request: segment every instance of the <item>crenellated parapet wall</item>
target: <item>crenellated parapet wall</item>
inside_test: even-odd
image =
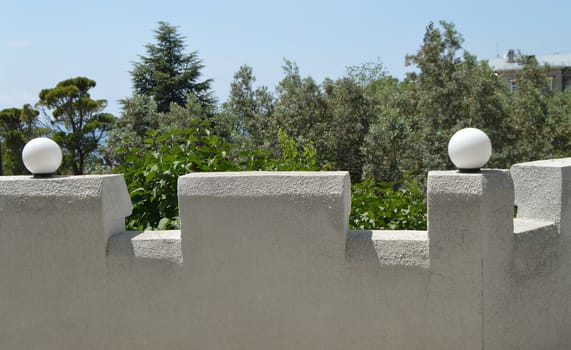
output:
[[[347,172],[251,172],[190,174],[179,178],[178,191],[181,222],[180,231],[124,232],[124,217],[130,215],[131,205],[122,175],[39,178],[0,176],[0,349],[379,349],[565,349],[571,346],[571,197],[571,158],[518,164],[509,171],[483,169],[480,173],[430,172],[428,179],[428,231],[349,231],[350,183]],[[514,220],[514,202],[518,213]]]

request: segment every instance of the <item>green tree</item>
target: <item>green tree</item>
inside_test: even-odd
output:
[[[549,106],[554,94],[547,86],[546,77],[550,67],[539,65],[533,56],[525,56],[520,54],[518,60],[523,67],[516,80],[516,88],[512,95],[511,102],[511,122],[513,126],[513,133],[509,136],[512,147],[511,159],[515,162],[531,161],[550,156],[552,145],[552,129],[553,125],[548,125],[548,120],[555,121],[550,116]]]
[[[382,62],[378,57],[376,62],[369,61],[357,66],[350,66],[346,67],[347,77],[356,82],[364,88],[369,88],[373,84],[378,81],[382,80],[389,75]]]
[[[156,43],[146,45],[147,56],[139,56],[141,62],[134,63],[134,68],[131,72],[134,89],[136,94],[153,98],[159,112],[169,112],[172,102],[184,107],[187,103],[189,94],[194,95],[205,108],[214,109],[215,103],[211,90],[211,79],[201,80],[203,65],[196,50],[185,54],[184,36],[177,32],[177,27],[159,21],[159,26],[155,33]]]
[[[133,131],[138,137],[143,138],[148,131],[157,129],[159,126],[160,113],[158,112],[156,103],[152,98],[140,95],[135,95],[132,97],[123,99],[119,101],[122,108],[121,116],[116,125],[117,128],[124,128]]]
[[[234,124],[240,139],[244,140],[250,150],[255,148],[271,150],[274,157],[280,156],[280,146],[278,133],[280,129],[295,140],[299,144],[303,144],[311,140],[317,151],[318,165],[330,164],[334,169],[349,170],[354,180],[360,179],[364,157],[361,148],[372,117],[370,105],[359,82],[347,77],[335,80],[327,79],[320,85],[310,77],[302,77],[296,64],[286,59],[283,67],[285,75],[276,88],[277,96],[275,100],[265,87],[254,89],[253,84],[255,80],[251,67],[244,66],[237,72],[231,85],[231,97],[224,105],[223,111],[234,118]]]
[[[434,169],[450,167],[446,151],[447,142],[458,121],[462,117],[459,106],[461,91],[458,86],[457,71],[462,62],[459,53],[462,47],[463,39],[452,23],[440,22],[442,29],[430,23],[426,29],[422,45],[416,54],[407,56],[406,61],[407,65],[415,65],[419,71],[408,75],[409,81],[413,82],[414,100],[416,104],[415,119],[415,125],[418,129],[414,130],[422,147],[422,153],[417,155],[423,159],[425,169]]]
[[[425,172],[429,169],[449,168],[453,166],[447,157],[447,143],[452,134],[459,129],[470,126],[480,128],[489,134],[495,147],[503,148],[502,138],[505,134],[506,126],[505,122],[509,115],[505,109],[505,99],[502,94],[503,88],[499,80],[485,63],[479,63],[475,57],[462,48],[463,38],[452,23],[441,21],[439,26],[430,23],[426,29],[422,46],[414,55],[407,56],[406,60],[407,64],[416,66],[419,71],[408,74],[407,80],[410,84],[412,101],[414,105],[412,120],[413,131],[420,146],[418,156],[422,161],[421,172]]]
[[[548,108],[548,116],[546,122],[548,129],[548,133],[551,137],[551,150],[548,157],[553,158],[571,157],[571,90],[568,89],[560,93],[556,94],[550,98],[550,102]]]
[[[369,130],[370,124],[374,117],[373,106],[365,93],[365,88],[349,77],[344,77],[334,81],[327,78],[322,84],[324,92],[324,100],[326,107],[326,113],[323,117],[323,122],[316,125],[315,137],[320,141],[318,151],[322,155],[321,160],[322,164],[329,160],[335,169],[348,170],[353,181],[360,181],[365,159],[362,147]]]
[[[241,144],[247,143],[251,147],[264,147],[265,142],[269,139],[270,130],[275,129],[274,121],[272,117],[274,106],[274,97],[265,86],[254,88],[255,78],[252,67],[244,65],[235,74],[230,86],[230,95],[228,101],[223,104],[222,111],[232,122],[235,132],[234,139]]]
[[[315,149],[311,143],[298,144],[283,131],[278,130],[280,149],[280,155],[274,158],[267,152],[252,152],[242,159],[233,159],[231,155],[237,145],[226,142],[209,131],[213,124],[195,118],[187,128],[173,128],[162,130],[151,130],[146,133],[143,144],[139,146],[125,147],[122,151],[125,155],[123,163],[115,171],[124,173],[133,205],[133,213],[127,220],[127,227],[131,229],[170,229],[179,227],[177,191],[177,180],[179,176],[194,172],[252,170],[283,171],[308,170],[317,170]]]
[[[286,59],[284,67],[285,76],[280,82],[276,89],[278,94],[274,112],[272,117],[276,126],[273,130],[281,129],[301,144],[312,141],[317,151],[318,166],[330,165],[333,169],[342,170],[349,170],[354,180],[358,180],[361,174],[362,158],[360,147],[368,129],[370,116],[370,110],[360,85],[348,78],[342,78],[335,81],[327,79],[321,84],[316,83],[311,77],[302,78],[296,64]],[[272,135],[270,140],[277,140],[277,136]],[[274,141],[272,150],[279,146]]]
[[[39,126],[38,117],[40,112],[27,103],[21,109],[17,108],[11,108],[0,111],[0,135],[2,140],[1,144],[0,159],[0,175],[4,174],[20,175],[28,173],[21,159],[21,153],[26,143],[31,139],[46,134],[48,130]]]
[[[408,81],[401,82],[397,79],[388,75],[381,62],[377,60],[377,62],[367,62],[359,66],[347,67],[348,77],[362,87],[363,95],[367,105],[369,128],[361,144],[361,150],[363,157],[363,174],[365,178],[371,178],[378,182],[393,183],[401,180],[404,174],[411,170],[419,168],[418,161],[418,143],[413,132],[414,128],[413,117],[416,110],[413,95],[413,84]]]
[[[269,157],[264,159],[260,167],[250,166],[250,170],[284,171],[314,171],[321,170],[317,163],[317,153],[312,141],[310,140],[302,144],[298,144],[293,137],[290,137],[287,133],[280,129],[278,130],[279,154],[277,157]]]
[[[414,140],[412,115],[413,116],[411,99],[409,95],[410,84],[400,82],[396,79],[388,76],[370,82],[367,88],[367,95],[373,106],[374,117],[361,149],[365,156],[363,170],[365,177],[370,177],[377,181],[388,182],[399,181],[406,172],[418,168],[418,142]]]
[[[150,131],[167,132],[172,129],[185,129],[194,127],[197,121],[207,121],[209,126],[209,132],[219,136],[227,132],[223,123],[218,123],[217,116],[210,117],[199,102],[191,94],[185,107],[172,103],[169,112],[157,112],[155,103],[153,99],[145,96],[136,95],[121,101],[122,107],[122,113],[107,137],[105,146],[100,150],[104,157],[106,164],[112,167],[120,166],[126,157],[122,149],[144,149],[145,140]]]
[[[513,126],[510,119],[509,108],[509,92],[506,85],[493,71],[486,61],[478,61],[476,57],[464,51],[463,60],[458,69],[457,76],[459,88],[462,93],[459,96],[459,112],[461,116],[450,136],[459,129],[469,127],[475,127],[484,131],[491,139],[494,151],[487,167],[509,168],[512,164],[509,155],[510,150],[513,146],[509,144],[507,136],[513,133]]]
[[[272,126],[272,134],[268,135],[273,142],[273,147],[278,147],[277,138],[277,131],[279,127],[288,134],[301,142],[305,140],[312,140],[315,144],[319,153],[321,137],[320,131],[323,130],[322,124],[326,122],[326,103],[321,86],[310,77],[302,78],[300,74],[298,66],[292,61],[286,60],[283,67],[285,75],[276,88],[277,98],[273,116],[276,127]]]
[[[108,129],[113,125],[115,118],[111,114],[103,112],[107,105],[107,100],[93,100],[88,91],[96,86],[95,81],[82,77],[77,77],[60,82],[53,88],[45,89],[40,92],[38,105],[51,110],[52,117],[51,123],[54,130],[52,135],[53,139],[61,145],[64,151],[64,161],[70,165],[74,174],[79,175],[84,173],[86,166],[86,160],[96,152],[100,142]]]
[[[120,103],[122,107],[121,116],[117,120],[113,127],[109,131],[105,145],[100,146],[100,153],[103,155],[106,165],[113,168],[123,163],[125,156],[122,150],[126,148],[139,148],[143,146],[146,133],[150,130],[156,130],[159,126],[161,113],[156,111],[156,104],[152,98],[138,95],[121,100]]]

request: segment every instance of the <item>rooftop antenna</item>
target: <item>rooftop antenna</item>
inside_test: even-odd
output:
[[[496,43],[496,49],[497,53],[496,54],[496,58],[500,58],[499,49],[499,45],[500,44]]]

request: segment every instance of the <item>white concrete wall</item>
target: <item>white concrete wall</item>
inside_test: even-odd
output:
[[[179,178],[181,231],[123,232],[122,219],[130,213],[130,202],[122,176],[93,176],[34,179],[27,177],[0,177],[0,349],[137,349],[566,349],[571,347],[571,302],[568,297],[571,284],[571,159],[520,164],[510,171],[485,170],[480,173],[430,172],[428,182],[429,231],[347,231],[350,202],[349,176],[346,172],[202,173]],[[519,218],[513,219],[514,194]]]
[[[511,172],[516,190],[515,203],[518,207],[518,216],[515,221],[514,250],[512,265],[505,281],[509,292],[507,302],[499,306],[500,312],[509,315],[510,322],[506,322],[504,329],[504,348],[509,345],[513,348],[540,349],[567,349],[571,347],[571,159],[559,159],[518,164],[512,167]]]

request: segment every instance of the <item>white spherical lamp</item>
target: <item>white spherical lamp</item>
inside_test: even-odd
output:
[[[465,128],[455,133],[450,140],[448,146],[448,153],[451,160],[458,169],[462,172],[478,172],[489,160],[492,153],[492,146],[489,137],[481,130],[474,128]]]
[[[25,166],[35,177],[48,177],[55,173],[61,164],[62,160],[62,151],[58,144],[49,138],[39,137],[41,138],[34,138],[27,143],[23,149],[22,154],[22,159]]]

